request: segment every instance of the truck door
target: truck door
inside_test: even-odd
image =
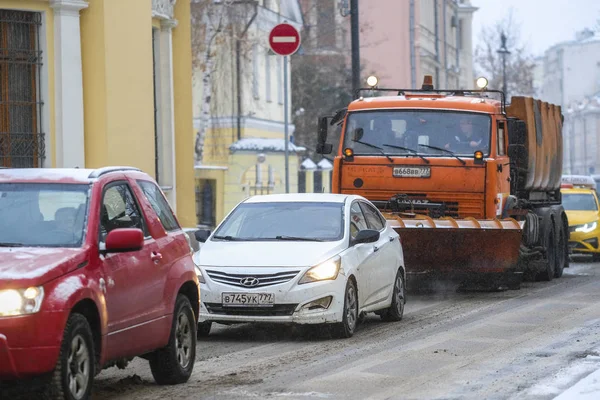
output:
[[[510,184],[509,180],[510,172],[509,159],[507,155],[507,145],[508,145],[506,124],[506,120],[498,120],[497,122],[495,135],[497,156],[496,159],[496,191],[497,195],[496,210],[496,217],[500,217],[507,197],[510,193]]]

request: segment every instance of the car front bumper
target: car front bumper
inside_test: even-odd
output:
[[[239,323],[248,323],[252,322],[271,323],[319,324],[341,322],[343,318],[344,298],[346,279],[345,275],[339,274],[335,280],[316,282],[298,285],[295,279],[284,284],[268,286],[257,289],[245,289],[208,280],[201,285],[201,305],[199,322],[211,321],[216,322]],[[222,299],[222,293],[273,293],[275,297],[273,306],[223,306]],[[309,310],[304,307],[312,302],[323,298],[331,295],[332,299],[327,309],[319,309]]]
[[[588,233],[582,232],[578,232],[574,231],[570,232],[569,245],[569,249],[571,253],[578,254],[583,254],[600,253],[600,228]]]

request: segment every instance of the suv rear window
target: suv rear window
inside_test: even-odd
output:
[[[145,196],[158,216],[165,230],[168,232],[181,229],[167,201],[164,197],[159,187],[152,182],[139,180],[137,181]]]

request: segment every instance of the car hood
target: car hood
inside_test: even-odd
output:
[[[570,226],[579,225],[596,221],[599,219],[598,211],[566,211],[568,221]]]
[[[76,268],[85,258],[85,253],[82,249],[58,248],[15,247],[13,248],[0,248],[0,289],[6,287],[21,287],[38,286],[65,274]]]
[[[315,265],[343,251],[346,247],[343,241],[337,242],[287,242],[283,241],[255,242],[218,242],[208,241],[194,254],[194,260],[198,265],[207,266],[232,267],[307,267]]]

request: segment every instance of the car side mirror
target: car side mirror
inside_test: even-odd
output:
[[[355,128],[352,133],[352,140],[356,142],[361,140],[364,134],[364,132],[363,128],[359,127],[357,128]]]
[[[133,228],[118,228],[109,232],[105,241],[105,251],[108,253],[117,253],[138,251],[142,249],[144,245],[144,234],[141,229]]]
[[[362,243],[371,243],[376,242],[379,240],[380,236],[380,232],[375,230],[367,229],[359,231],[356,237],[353,241],[353,245],[359,244]]]
[[[211,231],[209,230],[197,230],[194,235],[197,241],[203,243],[205,243],[208,238],[210,237]]]

